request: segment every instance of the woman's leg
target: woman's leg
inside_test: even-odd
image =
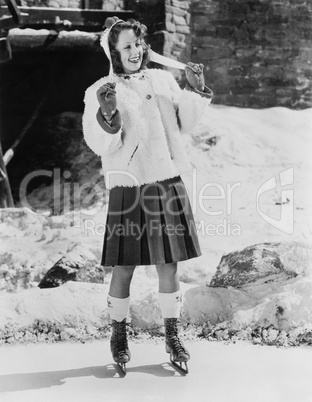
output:
[[[181,302],[180,288],[178,271],[177,267],[177,263],[170,263],[168,264],[162,264],[156,265],[156,267],[159,279],[159,290],[158,297],[162,315],[164,319],[169,318],[177,318],[180,316]]]
[[[107,299],[108,305],[108,309],[111,320],[114,320],[119,322],[124,320],[127,316],[129,307],[130,299],[130,286],[135,266],[118,266],[114,266],[110,285],[109,294]]]
[[[156,267],[159,279],[159,302],[165,326],[166,348],[167,353],[170,353],[170,358],[173,363],[186,374],[188,371],[186,362],[190,359],[190,354],[179,339],[177,323],[180,316],[181,304],[181,297],[178,272],[177,267],[177,263],[172,263],[170,264],[166,264],[156,265]],[[185,368],[182,367],[182,363],[185,364]]]
[[[109,294],[107,299],[109,315],[112,322],[112,336],[110,341],[111,351],[115,361],[122,369],[125,373],[125,364],[130,361],[131,355],[128,345],[127,337],[126,324],[130,301],[130,294],[129,290],[135,266],[114,266],[110,285]]]
[[[116,265],[113,269],[112,277],[111,279],[109,292],[110,296],[118,298],[125,298],[129,297],[130,291],[129,293],[130,285],[133,276],[134,270],[137,266],[120,266]]]
[[[159,292],[162,293],[172,293],[176,292],[180,290],[179,277],[177,267],[177,263],[172,263],[168,264],[162,264],[156,265],[159,281]]]

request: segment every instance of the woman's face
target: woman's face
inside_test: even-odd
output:
[[[132,29],[127,29],[120,32],[116,46],[116,50],[119,51],[121,60],[123,67],[125,73],[130,74],[138,71],[141,65],[143,56],[143,49],[141,39],[137,37]]]

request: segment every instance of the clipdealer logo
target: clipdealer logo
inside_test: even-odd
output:
[[[268,223],[272,226],[283,232],[287,234],[292,234],[294,230],[294,192],[293,188],[282,189],[287,186],[294,185],[294,169],[293,167],[283,171],[279,174],[281,193],[281,197],[280,208],[281,212],[280,215],[280,219],[276,219],[268,215],[262,211],[260,207],[260,203],[259,199],[262,194],[268,191],[278,188],[276,177],[274,176],[261,185],[257,192],[257,210],[260,216]]]
[[[62,178],[60,169],[54,169],[53,172],[45,170],[38,170],[27,175],[23,180],[20,187],[20,195],[21,203],[28,212],[38,215],[48,215],[52,213],[69,212],[72,207],[75,212],[73,226],[80,227],[85,218],[80,216],[93,216],[109,206],[104,201],[105,195],[102,188],[92,181],[82,184],[66,181],[70,176],[70,172],[65,171]],[[232,215],[233,200],[233,191],[241,187],[243,183],[228,183],[224,186],[212,181],[198,187],[196,169],[193,168],[191,185],[188,189],[194,216],[198,209],[208,217],[224,216],[223,222],[214,223],[201,219],[197,226],[197,232],[207,235],[241,235],[240,225],[228,218]],[[279,173],[279,180],[274,176],[263,183],[257,191],[256,198],[256,208],[261,218],[271,226],[287,234],[292,234],[294,229],[294,189],[288,187],[294,185],[294,168],[289,168]],[[47,176],[53,179],[53,210],[33,210],[27,199],[27,187],[30,181],[37,176]],[[273,189],[280,189],[281,193],[280,212],[280,218],[276,219],[266,213],[261,206],[261,195]],[[128,172],[122,171],[108,171],[105,176],[105,183],[108,184],[112,175],[117,174],[123,174],[133,181],[134,186],[139,184],[135,176]],[[85,203],[90,203],[95,196],[99,201],[95,206],[84,208]],[[216,209],[208,206],[211,201],[217,202]],[[83,195],[85,191],[87,195],[87,201]]]

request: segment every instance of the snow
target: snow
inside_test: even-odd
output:
[[[186,343],[191,355],[188,376],[182,376],[175,371],[168,362],[168,356],[165,352],[163,343],[129,342],[133,360],[128,364],[128,375],[121,379],[111,361],[108,341],[97,341],[92,343],[80,344],[65,343],[56,345],[41,344],[24,346],[2,347],[0,366],[0,389],[2,402],[38,402],[43,400],[49,402],[74,400],[78,402],[92,401],[129,402],[159,402],[163,401],[186,402],[197,400],[207,400],[215,402],[263,402],[311,402],[312,388],[311,381],[312,359],[312,350],[303,347],[291,349],[262,347],[241,343],[227,345],[221,342],[211,342],[203,341]]]
[[[296,111],[278,107],[269,109],[257,110],[212,105],[200,125],[192,134],[183,137],[194,170],[183,177],[188,189],[197,225],[203,256],[179,263],[182,292],[184,297],[183,320],[198,325],[220,325],[219,331],[236,331],[237,338],[245,330],[245,339],[258,326],[265,328],[271,327],[278,330],[282,345],[286,332],[293,341],[287,344],[297,344],[302,333],[309,334],[312,330],[312,291],[311,256],[308,252],[305,265],[298,267],[299,276],[290,280],[259,284],[241,289],[207,287],[223,254],[262,242],[296,242],[310,248],[312,235],[311,174],[311,157],[312,109]],[[61,287],[52,289],[39,289],[37,285],[43,274],[59,259],[75,248],[82,248],[100,260],[106,211],[106,204],[92,211],[84,209],[66,212],[59,216],[50,216],[42,211],[37,215],[20,208],[2,211],[0,217],[0,285],[1,293],[0,340],[12,343],[26,341],[47,341],[73,339],[96,338],[96,333],[108,323],[106,300],[111,272],[107,269],[104,284],[69,282]],[[151,328],[162,325],[157,300],[157,277],[154,267],[137,267],[131,289],[132,300],[130,315],[133,323],[138,327]],[[272,225],[260,215],[259,210],[277,222],[281,217],[281,211],[286,211],[294,223],[291,233]],[[277,177],[277,186],[259,196],[257,206],[257,193],[263,184],[273,177]],[[281,187],[281,173],[293,169],[293,183]],[[284,187],[294,193],[294,205],[283,196]],[[46,198],[53,194],[51,188],[41,189]],[[39,333],[38,326],[47,326]],[[295,259],[291,265],[303,262]],[[51,331],[53,325],[57,325],[57,331]],[[36,197],[40,197],[40,192],[36,191]]]

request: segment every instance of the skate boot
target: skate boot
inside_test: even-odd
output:
[[[188,369],[187,362],[190,358],[190,354],[184,346],[182,342],[178,337],[177,318],[165,318],[165,328],[166,348],[166,352],[170,354],[170,360],[173,365],[180,371],[186,375],[188,373]]]
[[[112,319],[112,326],[113,330],[112,335],[110,342],[110,346],[113,358],[117,365],[124,375],[126,375],[126,363],[130,362],[131,355],[130,351],[128,347],[127,334],[127,330],[126,325],[127,327],[126,319],[122,320],[124,321],[118,322]]]

